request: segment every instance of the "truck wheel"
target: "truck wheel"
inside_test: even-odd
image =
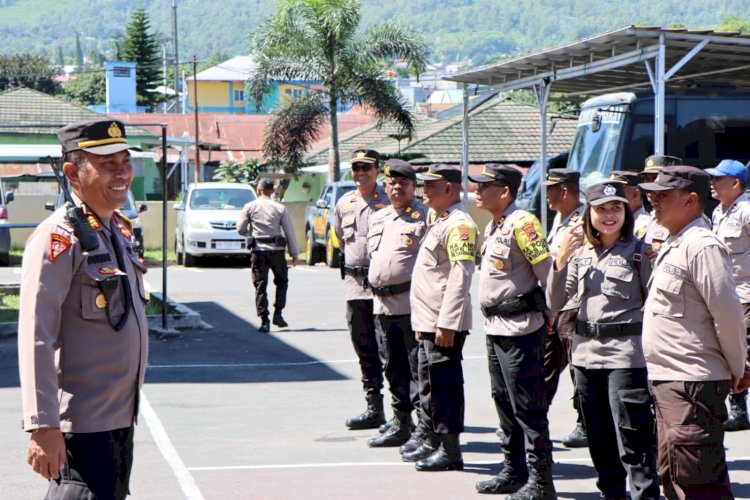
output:
[[[318,250],[313,240],[312,230],[308,229],[306,233],[306,264],[311,266],[316,264],[318,261]]]
[[[329,228],[326,237],[326,263],[328,267],[333,268],[339,268],[340,251],[334,247],[333,243],[332,234]]]

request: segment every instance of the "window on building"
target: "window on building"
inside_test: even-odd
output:
[[[245,91],[244,89],[242,90],[234,90],[234,101],[244,101],[245,99]]]

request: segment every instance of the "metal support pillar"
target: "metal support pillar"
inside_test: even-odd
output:
[[[547,156],[547,106],[551,84],[549,80],[545,79],[533,86],[534,93],[537,101],[537,105],[540,112],[540,131],[541,153],[540,184],[540,206],[541,224],[546,232],[547,229],[546,189],[546,186],[541,181],[545,180],[547,168],[546,162]]]
[[[659,34],[658,53],[656,64],[656,71],[655,78],[656,88],[655,103],[654,154],[663,155],[665,150],[664,137],[665,111],[665,92],[666,82],[665,78],[666,58],[666,53],[665,38],[663,34]]]
[[[468,179],[469,157],[469,96],[467,83],[463,83],[463,118],[462,125],[463,129],[462,162],[462,178],[463,200],[464,209],[468,210]]]

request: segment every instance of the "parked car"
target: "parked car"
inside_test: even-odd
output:
[[[324,259],[329,267],[338,267],[340,258],[339,244],[334,231],[334,216],[336,203],[342,196],[356,188],[354,181],[340,181],[325,185],[314,205],[308,206],[306,212],[305,232],[306,238],[306,263],[311,266]]]
[[[142,258],[144,249],[143,225],[140,217],[140,213],[145,211],[149,208],[144,202],[136,207],[134,196],[130,190],[127,192],[127,199],[126,204],[118,210],[121,214],[129,219],[133,225],[133,233],[135,241],[135,246],[138,253]],[[55,203],[45,203],[45,209],[53,211],[64,204],[65,200],[61,190]]]
[[[11,190],[7,192],[0,181],[0,266],[8,266],[10,261],[9,252],[10,254],[11,241],[10,228],[6,227],[8,223],[8,210],[7,205],[14,200],[14,194]]]
[[[174,208],[177,212],[175,248],[177,263],[188,267],[196,265],[196,257],[205,256],[214,256],[249,255],[251,251],[247,247],[247,239],[238,233],[236,225],[243,206],[247,203],[256,199],[255,191],[248,184],[209,182],[202,182],[189,185],[182,202],[175,204]]]

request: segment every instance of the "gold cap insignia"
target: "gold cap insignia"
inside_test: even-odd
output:
[[[390,166],[386,165],[384,169],[384,175],[386,176],[390,176],[391,174],[390,170]]]
[[[116,122],[112,122],[108,128],[108,135],[112,138],[121,138],[123,134],[121,130]]]

